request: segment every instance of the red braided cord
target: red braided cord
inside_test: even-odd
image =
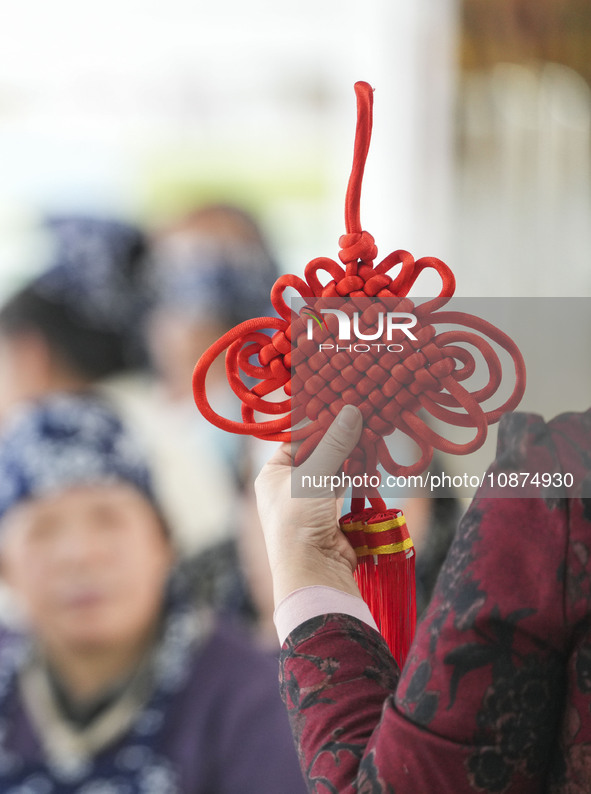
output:
[[[352,169],[347,189],[345,204],[345,219],[346,231],[348,235],[362,233],[360,214],[360,205],[362,181],[371,138],[371,132],[373,124],[373,88],[366,82],[357,82],[354,87],[357,100],[357,128],[354,145],[354,151]],[[360,256],[355,258],[364,259]]]
[[[376,471],[379,462],[391,474],[415,474],[428,467],[434,449],[461,455],[474,451],[485,441],[487,426],[518,405],[525,387],[525,365],[516,344],[504,333],[482,319],[469,314],[440,310],[454,294],[455,280],[450,268],[438,258],[426,257],[415,261],[410,252],[396,250],[374,267],[377,250],[372,235],[362,230],[360,218],[361,185],[372,129],[373,88],[362,82],[356,83],[357,123],[352,170],[347,189],[345,205],[346,234],[341,237],[339,258],[345,267],[326,257],[315,258],[306,266],[304,280],[294,275],[282,275],[271,290],[271,301],[279,316],[248,320],[227,332],[201,356],[193,374],[193,394],[199,410],[210,422],[225,430],[275,441],[301,440],[295,463],[306,459],[344,403],[358,404],[365,421],[360,442],[345,467],[350,474]],[[285,303],[284,294],[289,287],[307,302],[320,298],[345,298],[354,304],[356,298],[399,299],[397,310],[414,313],[421,325],[415,329],[417,338],[404,354],[350,355],[341,351],[329,358],[313,342],[300,344],[305,322]],[[228,382],[242,404],[242,422],[233,421],[215,413],[206,396],[206,376],[212,362],[225,351]],[[501,381],[501,362],[486,336],[511,355],[515,371],[515,384],[512,394],[500,407],[485,412],[480,405],[497,391]],[[394,462],[383,439],[397,430],[413,439],[421,451],[420,460],[408,467]],[[442,283],[439,296],[417,307],[406,296],[424,269],[436,269]],[[472,440],[459,445],[435,432],[416,414],[420,408],[448,424],[475,429]],[[463,384],[477,368],[473,354],[459,344],[470,345],[480,352],[489,370],[488,384],[471,393]],[[354,495],[353,512],[361,510],[365,495],[378,512],[386,508],[375,489],[368,493]],[[472,331],[456,330],[435,334],[435,324],[453,324]],[[384,305],[377,301],[363,315],[369,328],[373,314]],[[334,325],[332,316],[327,321],[328,330],[334,334]],[[245,384],[243,377],[256,379],[254,387]],[[321,283],[320,272],[331,277],[326,284]],[[279,418],[258,420],[255,414]],[[389,270],[401,266],[394,279]],[[264,399],[270,395],[278,396],[278,400]]]

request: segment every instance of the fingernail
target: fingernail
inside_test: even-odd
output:
[[[348,430],[352,430],[357,427],[359,419],[359,411],[354,405],[345,405],[338,415],[337,420],[338,425],[344,429]]]

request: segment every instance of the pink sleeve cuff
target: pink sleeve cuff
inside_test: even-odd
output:
[[[292,592],[277,605],[274,615],[274,620],[281,646],[289,634],[300,624],[312,618],[327,614],[337,613],[350,615],[357,618],[377,630],[377,626],[366,603],[359,597],[331,587],[319,585],[314,585],[301,588]]]

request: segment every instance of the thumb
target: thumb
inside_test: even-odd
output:
[[[310,456],[299,468],[299,472],[303,475],[328,475],[335,474],[340,471],[342,465],[358,443],[363,426],[362,415],[358,408],[352,405],[345,405],[330,426],[314,451]]]

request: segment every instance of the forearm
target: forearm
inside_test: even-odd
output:
[[[484,753],[482,763],[486,764],[486,753],[497,749],[485,746],[478,749],[469,744],[457,743],[417,725],[395,707],[394,698],[399,676],[396,664],[381,636],[365,624],[345,615],[328,615],[306,622],[294,631],[283,646],[281,657],[281,693],[287,708],[298,751],[301,767],[310,792],[331,791],[347,794],[368,790],[376,794],[415,794],[420,791],[442,794],[473,794],[472,777],[468,772],[475,763],[475,751]],[[523,787],[521,781],[510,789],[511,794],[531,794],[538,790],[536,783]],[[485,791],[499,790],[493,787]]]
[[[398,677],[398,669],[383,640],[375,630],[354,618],[344,615],[327,615],[310,620],[300,626],[288,637],[281,654],[281,692],[288,711],[304,775],[312,792],[320,781],[327,781],[332,790],[342,793],[356,791],[355,783],[360,773],[360,766],[370,740],[379,722],[386,699],[394,692]]]

